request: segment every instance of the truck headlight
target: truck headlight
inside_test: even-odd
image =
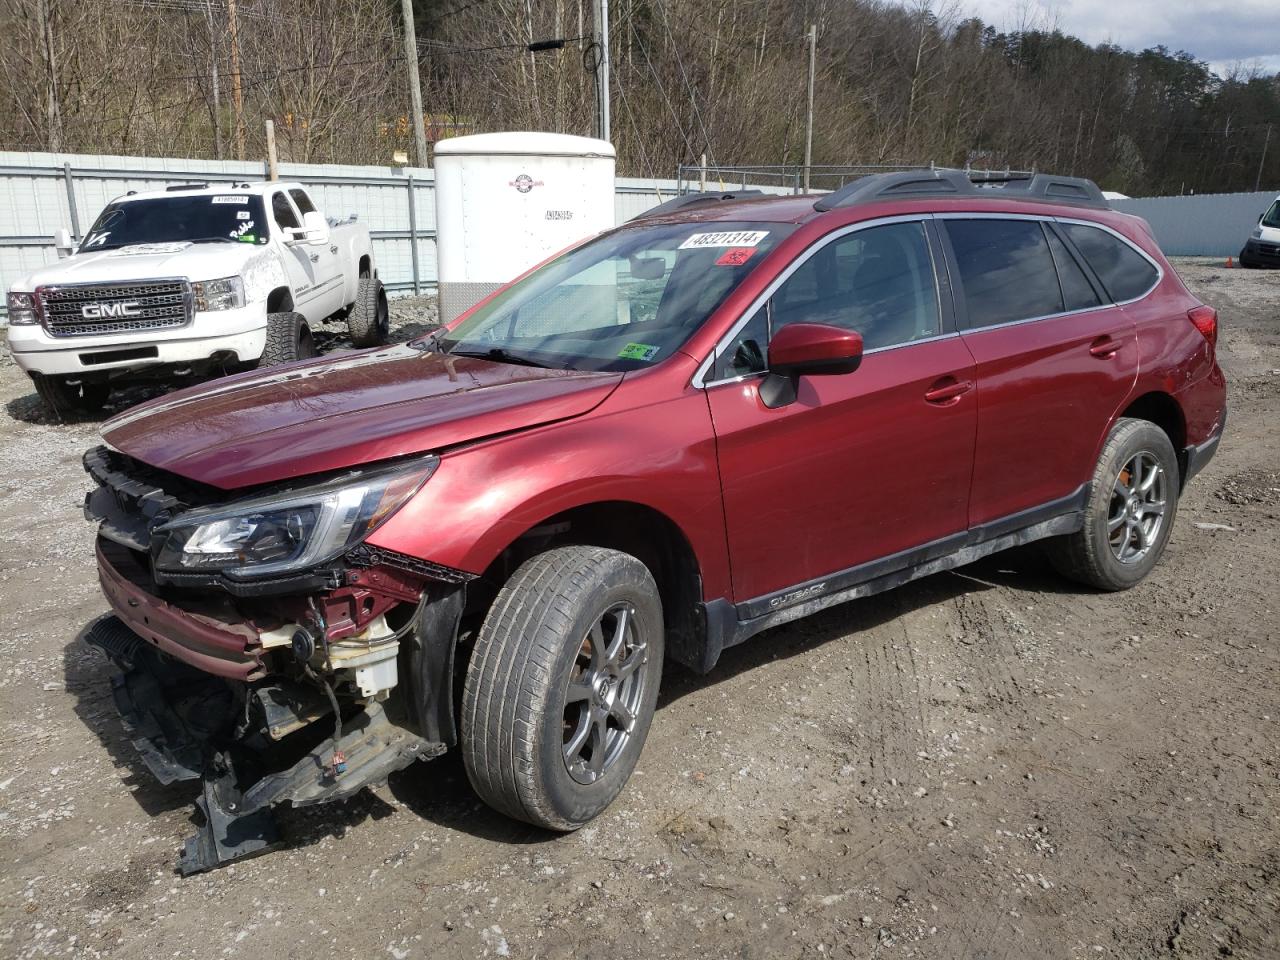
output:
[[[243,307],[245,303],[244,285],[241,276],[232,276],[224,278],[191,283],[195,311],[199,312],[225,310]]]
[[[1262,235],[1262,230],[1260,226],[1252,231],[1250,235],[1250,239],[1260,239]]]
[[[7,300],[8,322],[14,325],[31,325],[37,323],[35,293],[13,291],[8,293]]]
[[[223,573],[237,578],[296,572],[333,560],[373,532],[420,489],[438,466],[438,458],[433,458],[345,477],[318,485],[252,498],[220,506],[190,510],[153,531],[153,543],[161,543],[154,559],[157,569],[175,573]]]

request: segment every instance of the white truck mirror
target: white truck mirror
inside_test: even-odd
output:
[[[54,243],[57,253],[59,259],[65,258],[71,255],[74,250],[74,246],[70,232],[65,228],[61,228],[54,233]]]
[[[328,224],[323,214],[317,211],[310,211],[303,215],[304,236],[307,243],[314,245],[321,245],[327,243],[329,239],[329,231]]]

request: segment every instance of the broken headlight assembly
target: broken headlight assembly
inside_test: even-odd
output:
[[[433,458],[347,476],[312,486],[251,498],[224,505],[190,510],[153,530],[155,568],[166,572],[192,574],[222,574],[237,578],[291,574],[334,560],[373,532],[416,493],[433,473],[440,460]]]

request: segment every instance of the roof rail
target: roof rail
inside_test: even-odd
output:
[[[700,203],[727,201],[743,198],[763,195],[763,191],[756,189],[727,192],[701,192],[687,194],[675,197],[643,212],[630,220],[635,221],[664,215],[685,207]]]
[[[963,170],[938,168],[934,170],[893,172],[862,177],[813,203],[816,210],[823,211],[884,200],[955,196],[1051,202],[1107,209],[1110,205],[1093,181],[1083,178],[1036,173],[967,172]]]

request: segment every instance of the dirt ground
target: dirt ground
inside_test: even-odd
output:
[[[1280,275],[1180,261],[1192,289],[1222,312],[1221,358],[1230,380],[1231,417],[1220,454],[1185,494],[1165,560],[1142,586],[1118,596],[1084,592],[1057,580],[1032,550],[1012,552],[772,631],[733,651],[704,679],[669,667],[655,724],[634,781],[603,818],[572,836],[554,836],[504,819],[479,804],[454,758],[421,763],[347,804],[283,816],[286,850],[184,881],[173,870],[182,840],[192,832],[192,790],[156,787],[121,734],[104,663],[75,637],[105,606],[95,581],[79,454],[96,440],[97,423],[50,424],[13,363],[0,360],[0,676],[0,957],[170,958],[685,957],[1177,958],[1280,957],[1280,432]]]

